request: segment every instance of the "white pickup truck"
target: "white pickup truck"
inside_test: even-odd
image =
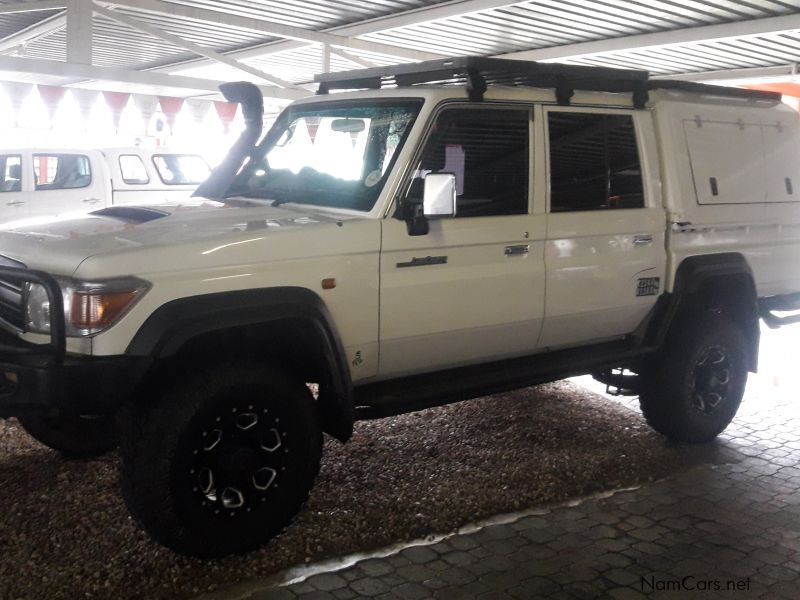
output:
[[[0,223],[32,217],[42,217],[74,212],[86,212],[114,205],[166,202],[188,198],[197,186],[208,177],[210,169],[202,156],[156,148],[152,149],[135,147],[96,150],[38,149],[0,150]]]
[[[798,319],[777,313],[800,308],[800,127],[797,114],[772,93],[650,80],[645,72],[472,58],[462,58],[321,76],[319,95],[289,105],[260,143],[262,98],[248,83],[222,86],[229,100],[242,102],[248,128],[191,206],[110,207],[82,218],[4,227],[0,233],[0,319],[0,416],[14,416],[42,442],[70,454],[95,454],[121,444],[123,493],[133,516],[155,539],[179,552],[203,557],[251,550],[280,532],[303,505],[319,469],[323,431],[346,442],[356,419],[381,417],[589,372],[623,393],[638,394],[646,420],[658,431],[680,442],[704,442],[721,433],[737,412],[749,371],[757,367],[760,317],[775,327]]]

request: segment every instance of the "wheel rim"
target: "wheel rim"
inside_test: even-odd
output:
[[[200,506],[213,514],[233,517],[239,514],[245,514],[267,509],[268,499],[279,487],[281,478],[285,471],[289,448],[287,444],[287,433],[283,427],[280,418],[268,408],[249,404],[229,408],[205,420],[192,436],[192,462],[188,475],[193,494]]]
[[[731,362],[727,352],[722,346],[711,346],[705,350],[696,364],[693,372],[691,400],[694,409],[704,414],[712,414],[725,404],[729,391],[732,375]]]

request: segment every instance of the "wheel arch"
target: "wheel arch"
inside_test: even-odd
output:
[[[752,270],[745,257],[739,253],[731,252],[686,257],[677,268],[672,292],[667,295],[661,319],[654,322],[647,337],[654,345],[661,345],[673,327],[706,310],[729,315],[742,329],[748,344],[748,368],[755,372],[757,367],[760,336],[758,302],[758,297]]]
[[[351,380],[341,341],[332,318],[321,298],[309,289],[298,287],[279,287],[208,294],[173,300],[163,305],[151,314],[128,345],[126,355],[152,357],[155,365],[148,378],[158,380],[170,368],[188,363],[198,356],[208,357],[218,353],[234,353],[276,362],[293,370],[306,381],[318,381],[320,388],[317,406],[323,429],[341,441],[346,441],[352,434],[354,415]]]

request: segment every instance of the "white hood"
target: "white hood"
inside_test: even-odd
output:
[[[105,256],[138,249],[151,250],[179,246],[234,244],[240,239],[245,240],[257,232],[259,237],[271,232],[281,232],[341,222],[342,218],[310,209],[301,211],[295,208],[245,205],[237,206],[210,201],[194,201],[180,204],[136,206],[115,206],[92,213],[16,221],[0,225],[0,255],[21,262],[28,267],[65,275],[72,275],[81,263],[91,256]]]

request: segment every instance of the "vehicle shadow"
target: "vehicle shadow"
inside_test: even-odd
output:
[[[395,417],[357,423],[353,439],[346,446],[327,439],[320,476],[305,508],[283,535],[258,552],[211,562],[178,556],[153,542],[135,525],[118,493],[116,454],[93,460],[67,461],[29,438],[13,420],[0,422],[0,580],[4,597],[184,598],[252,577],[261,577],[293,565],[449,531],[466,523],[500,513],[553,504],[603,490],[612,490],[651,481],[705,462],[718,463],[737,459],[735,446],[728,442],[688,447],[671,444],[650,429],[638,412],[565,381]]]

